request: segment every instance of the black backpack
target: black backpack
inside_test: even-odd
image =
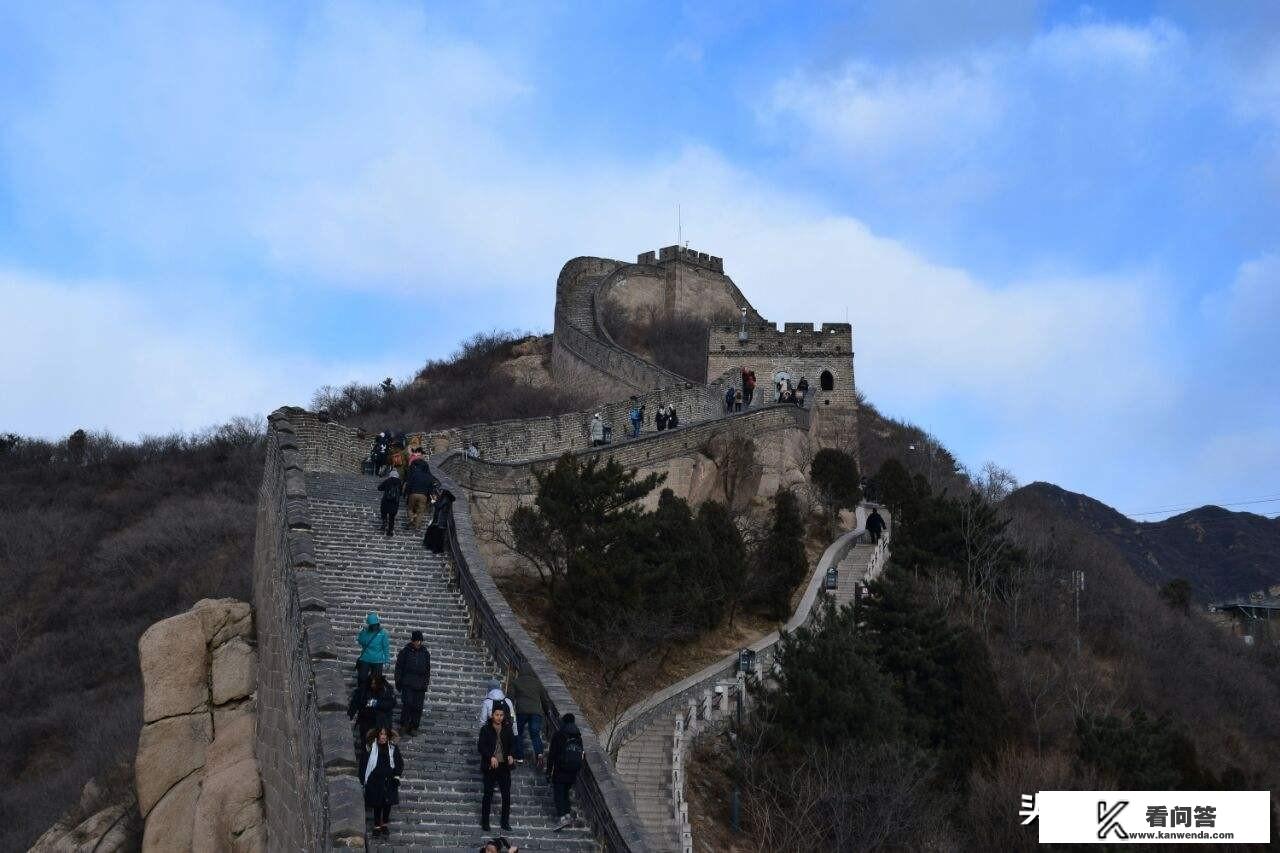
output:
[[[584,746],[580,735],[573,735],[568,737],[556,763],[557,769],[574,773],[580,770],[584,756]]]

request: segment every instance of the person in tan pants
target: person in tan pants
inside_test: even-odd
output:
[[[430,506],[430,495],[435,484],[435,480],[423,455],[415,450],[407,470],[405,490],[408,496],[409,525],[418,530],[422,518]]]

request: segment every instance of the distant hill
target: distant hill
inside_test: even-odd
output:
[[[1238,596],[1280,584],[1280,520],[1245,512],[1234,512],[1210,505],[1157,522],[1136,522],[1088,495],[1076,494],[1049,483],[1035,482],[1014,492],[1007,500],[1018,513],[1039,516],[1045,523],[1074,527],[1083,535],[1093,535],[1102,543],[1117,550],[1140,578],[1158,586],[1176,578],[1184,578],[1191,584],[1195,598],[1203,602]]]

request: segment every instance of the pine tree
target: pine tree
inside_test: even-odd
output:
[[[803,524],[798,501],[791,491],[780,488],[775,495],[771,527],[758,552],[756,569],[763,600],[773,618],[783,621],[789,614],[791,593],[804,578],[807,562],[803,542]]]
[[[811,463],[810,476],[825,508],[828,530],[834,531],[839,509],[853,510],[861,499],[860,476],[855,460],[847,452],[825,447],[815,454]]]

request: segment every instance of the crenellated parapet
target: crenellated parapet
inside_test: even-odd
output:
[[[642,253],[637,257],[637,263],[641,265],[658,265],[679,261],[717,273],[723,273],[724,269],[722,258],[687,247],[676,245],[671,245],[656,251],[650,251]]]

